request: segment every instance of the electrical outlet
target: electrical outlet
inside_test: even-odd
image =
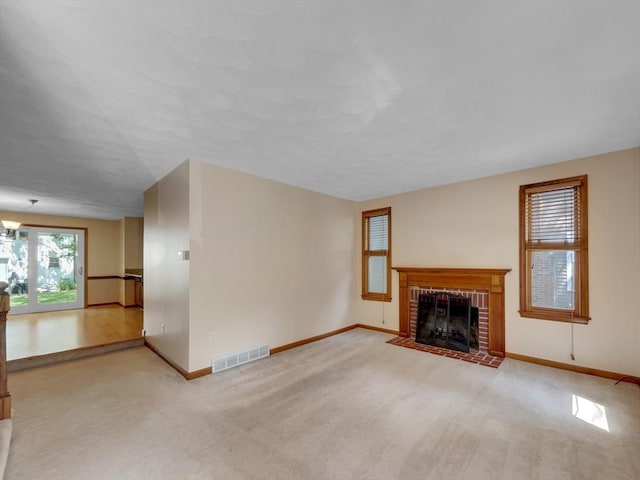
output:
[[[165,323],[161,324],[160,329],[160,333],[163,334],[165,333],[165,324],[163,324]]]
[[[210,340],[211,342],[215,341],[215,339],[216,335],[214,331],[211,331],[210,334]]]

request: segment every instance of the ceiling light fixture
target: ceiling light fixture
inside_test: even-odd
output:
[[[15,238],[16,232],[20,227],[21,223],[9,220],[1,220],[2,227],[0,227],[0,238],[11,239]]]

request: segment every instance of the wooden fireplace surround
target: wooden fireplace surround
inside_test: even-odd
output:
[[[393,267],[399,274],[399,335],[403,337],[409,337],[410,297],[411,287],[456,289],[467,290],[480,290],[488,292],[488,347],[490,355],[505,357],[505,323],[504,308],[505,275],[512,269],[446,268]]]

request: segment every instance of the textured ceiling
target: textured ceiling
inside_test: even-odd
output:
[[[640,1],[576,2],[533,2],[263,1],[34,1],[0,0],[0,210],[24,210],[30,197],[41,199],[34,211],[109,219],[142,214],[142,192],[186,159],[193,158],[340,197],[361,200],[640,145]]]

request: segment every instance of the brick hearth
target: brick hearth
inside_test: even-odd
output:
[[[497,368],[500,366],[504,359],[504,358],[492,356],[485,352],[471,353],[461,352],[418,343],[409,338],[401,337],[396,337],[386,342],[390,344],[443,356],[445,357],[457,359],[481,365]]]

